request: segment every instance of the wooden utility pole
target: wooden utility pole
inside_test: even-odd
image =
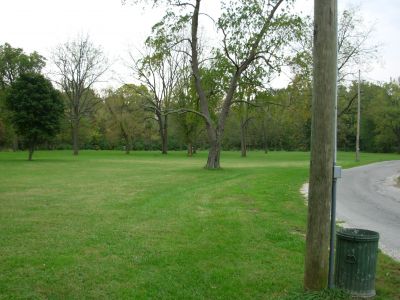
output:
[[[357,115],[357,124],[356,143],[356,161],[358,162],[360,159],[360,114],[361,102],[360,83],[360,71],[359,69],[358,84],[358,96]]]
[[[334,149],[334,121],[337,75],[337,0],[314,0],[314,37],[313,60],[313,98],[312,113],[311,146],[310,176],[306,246],[304,284],[305,290],[321,290],[327,287],[330,232],[330,208],[332,196],[333,163]]]

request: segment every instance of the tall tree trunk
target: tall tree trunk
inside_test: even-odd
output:
[[[209,150],[207,164],[205,168],[208,169],[219,169],[220,167],[220,151],[221,153],[220,141],[217,140],[219,139],[216,139],[211,142]]]
[[[264,152],[267,153],[268,153],[267,135],[266,132],[265,122],[264,119],[262,123],[263,135],[263,142]]]
[[[187,148],[187,154],[190,158],[191,157],[193,156],[193,148],[192,143],[188,143]]]
[[[196,143],[197,139],[196,137],[192,143],[192,154],[196,154],[197,152],[197,145],[196,147],[197,141]]]
[[[72,131],[73,147],[73,155],[78,155],[79,153],[79,121],[73,121],[72,127]]]
[[[194,77],[195,85],[196,90],[199,97],[200,110],[205,120],[208,139],[210,146],[207,163],[205,168],[210,169],[218,169],[220,166],[220,146],[218,142],[218,138],[216,134],[216,130],[213,128],[212,121],[209,110],[208,105],[208,100],[205,91],[202,86],[199,64],[198,55],[198,22],[200,10],[200,6],[201,0],[196,0],[196,1],[192,17],[191,32],[192,41],[191,44],[191,51],[192,53],[191,64]]]
[[[164,119],[162,123],[162,154],[167,154],[168,150],[168,116],[164,116]]]
[[[337,42],[336,38],[337,20],[337,0],[314,0],[314,38],[313,61],[313,94],[311,140],[311,153],[309,194],[305,262],[304,284],[305,290],[321,290],[327,288],[330,232],[330,211],[332,196],[333,161],[334,151],[334,118],[337,80],[336,76],[337,66]]]
[[[162,154],[167,154],[168,152],[167,142],[167,138],[164,132],[163,132],[161,136],[162,142],[162,148],[161,150]]]
[[[130,154],[130,150],[132,149],[132,143],[129,135],[127,131],[124,127],[122,122],[120,122],[120,128],[122,136],[125,142],[125,152],[127,155]]]
[[[32,157],[34,152],[34,144],[32,143],[29,144],[29,147],[28,151],[29,149],[29,153],[28,160],[31,161],[32,161]]]
[[[129,138],[126,139],[125,153],[128,155],[129,155],[132,148],[132,146],[131,142]]]
[[[220,169],[220,157],[222,138],[223,137],[226,120],[228,116],[233,97],[237,86],[237,83],[240,77],[240,73],[238,70],[231,79],[230,85],[222,107],[221,112],[218,119],[218,124],[216,129],[213,128],[210,122],[206,124],[210,146],[206,168],[209,169]]]
[[[280,5],[283,3],[283,0],[279,0],[274,4],[261,29],[250,44],[248,54],[237,67],[235,72],[232,76],[222,105],[218,120],[218,124],[214,128],[209,110],[207,97],[202,85],[199,65],[198,52],[198,31],[201,0],[196,0],[193,6],[192,22],[191,27],[191,64],[197,93],[199,97],[200,110],[202,115],[205,120],[210,146],[209,154],[206,168],[214,169],[220,167],[219,163],[221,142],[224,131],[225,122],[228,115],[237,86],[241,76],[257,57],[260,43],[267,32],[270,26],[271,21]]]
[[[246,157],[247,155],[247,150],[246,133],[246,121],[243,120],[243,118],[241,118],[241,125],[240,123],[241,132],[240,130],[241,136],[241,155],[242,157]]]
[[[158,115],[157,113],[157,118],[159,126],[159,131],[161,142],[161,150],[162,154],[167,154],[168,150],[168,122],[167,116],[163,116],[159,113]]]

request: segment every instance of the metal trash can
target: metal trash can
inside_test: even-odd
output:
[[[355,297],[367,298],[375,296],[375,279],[379,233],[368,230],[352,228],[346,228],[338,231],[337,236],[335,270],[335,286],[348,292]]]

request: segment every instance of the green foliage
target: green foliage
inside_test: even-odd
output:
[[[250,63],[239,79],[225,128],[226,134],[221,145],[225,149],[237,149],[241,141],[240,131],[245,127],[248,147],[260,150],[268,144],[270,149],[305,150],[309,149],[310,127],[312,52],[312,26],[310,18],[301,19],[292,12],[293,1],[284,1],[270,23],[265,22],[276,0],[240,1],[226,0],[221,2],[221,14],[204,17],[202,5],[199,29],[204,22],[213,22],[220,43],[208,42],[208,36],[199,35],[199,75],[207,99],[211,125],[217,128],[227,90],[233,75],[250,52],[254,42],[260,39],[255,60]],[[55,53],[60,71],[59,82],[64,88],[65,111],[71,122],[77,122],[80,129],[78,136],[82,147],[93,149],[121,149],[128,143],[121,128],[129,128],[130,143],[137,149],[155,149],[160,146],[159,123],[168,123],[168,149],[182,149],[187,144],[194,143],[205,149],[210,144],[200,114],[182,113],[185,109],[197,112],[201,110],[190,67],[191,25],[194,1],[162,0],[135,1],[165,6],[165,16],[156,24],[146,42],[149,52],[137,63],[146,78],[155,85],[145,93],[147,113],[135,105],[125,103],[131,96],[124,86],[108,95],[106,101],[102,101],[91,86],[106,69],[101,49],[94,46],[87,37],[60,46]],[[394,81],[386,84],[362,83],[361,151],[382,152],[400,151],[399,83]],[[45,58],[35,52],[28,54],[6,43],[0,46],[0,148],[11,148],[19,143],[5,104],[6,89],[21,74],[27,72],[39,72],[45,64]],[[341,13],[339,23],[339,62],[342,74],[353,73],[355,64],[367,65],[370,59],[375,57],[378,47],[368,41],[371,28],[365,26],[355,9],[347,9]],[[353,83],[339,86],[339,122],[338,141],[340,149],[351,150],[355,149],[356,101],[357,84]],[[288,87],[276,90],[269,88],[269,81],[279,72],[282,65],[288,63],[296,75]],[[64,149],[70,147],[71,127],[64,120],[61,132],[50,146]],[[78,84],[77,69],[64,78],[60,72],[67,69],[74,70],[79,60],[84,62],[79,70],[95,65],[75,92],[68,88]],[[163,70],[168,72],[153,82],[150,75]],[[121,115],[117,119],[107,107],[107,102]],[[73,96],[79,94],[81,99],[76,102]],[[298,47],[289,52],[288,45]],[[174,82],[165,83],[173,76]]]
[[[393,81],[382,86],[385,90],[386,94],[383,99],[378,99],[381,101],[375,107],[375,113],[374,117],[376,125],[376,134],[377,132],[376,140],[377,144],[381,145],[385,151],[386,150],[392,151],[394,150],[400,153],[400,82]]]
[[[12,143],[11,142],[14,135],[15,135],[14,130],[10,121],[9,114],[9,112],[6,107],[6,101],[5,103],[6,93],[6,89],[1,89],[0,87],[0,149],[5,146]]]
[[[7,93],[6,100],[7,107],[11,112],[11,118],[12,122],[15,127],[18,134],[23,137],[28,146],[32,148],[39,143],[51,140],[60,129],[60,119],[64,112],[64,107],[59,93],[53,87],[50,81],[46,79],[43,75],[32,73],[23,73],[13,82]]]
[[[304,24],[298,16],[290,13],[294,1],[285,1],[276,12],[271,9],[279,2],[275,0],[270,2],[260,1],[222,1],[222,12],[215,24],[223,36],[221,45],[208,46],[202,45],[199,50],[201,57],[209,58],[211,53],[213,57],[211,64],[202,64],[202,68],[218,69],[220,80],[224,82],[224,91],[226,89],[231,77],[240,65],[245,66],[244,62],[252,51],[256,51],[255,57],[249,62],[258,66],[257,70],[260,81],[269,74],[279,71],[280,66],[283,62],[284,50],[286,45],[298,38]],[[181,45],[190,41],[193,36],[189,36],[193,2],[165,1],[171,5],[167,5],[167,11],[163,19],[153,27],[152,35],[147,39],[147,43],[154,48],[159,49],[161,53],[167,53],[181,48],[185,49],[190,48]],[[155,0],[156,4],[161,2]],[[271,19],[267,19],[270,15]]]
[[[11,85],[21,74],[29,72],[40,73],[41,69],[45,66],[45,58],[36,52],[34,52],[28,55],[23,52],[23,49],[19,48],[15,48],[11,47],[8,43],[3,44],[5,45],[0,45],[0,88],[4,88]]]
[[[361,132],[360,141],[362,150],[374,152],[390,152],[399,151],[400,139],[400,125],[399,121],[400,117],[399,101],[400,97],[399,89],[399,83],[393,80],[392,82],[383,84],[376,84],[365,82],[361,82]],[[345,150],[355,149],[356,122],[357,106],[357,82],[353,82],[349,88],[343,87],[339,88],[339,125],[338,137],[339,147]]]
[[[5,99],[6,91],[13,82],[23,73],[32,72],[39,73],[45,65],[45,58],[40,55],[36,52],[29,54],[25,54],[21,48],[13,48],[10,44],[6,43],[4,45],[0,45],[0,147],[5,147],[10,146],[13,142],[17,141],[15,130],[10,121],[10,117],[6,107]],[[13,145],[14,147],[18,145]]]
[[[248,56],[254,43],[259,40],[257,50],[257,57],[267,72],[265,75],[279,71],[280,67],[284,63],[285,53],[284,49],[287,45],[297,39],[302,29],[303,23],[301,18],[291,12],[294,1],[285,1],[272,18],[268,22],[267,20],[272,12],[272,8],[277,4],[278,0],[268,1],[229,1],[222,1],[222,14],[217,22],[219,30],[224,33],[224,38],[225,52],[236,65],[240,65]],[[273,66],[270,71],[268,69]]]
[[[240,134],[240,122],[248,119],[247,144],[250,149],[264,149],[266,141],[270,150],[309,150],[311,95],[311,82],[298,75],[287,88],[260,92],[247,81],[240,85],[234,101],[247,100],[250,104],[236,101],[225,126],[226,136],[223,140],[223,149],[228,150],[239,149],[241,139]],[[150,112],[144,112],[142,101],[147,97],[145,91],[137,90],[142,96],[133,91],[124,91],[127,87],[122,87],[106,96],[104,101],[97,100],[96,111],[82,118],[80,137],[83,148],[122,149],[126,143],[121,134],[121,126],[109,111],[106,104],[110,103],[122,117],[123,125],[131,128],[132,145],[135,150],[157,149],[160,145],[156,120],[151,119],[154,115]],[[391,152],[398,151],[397,137],[395,131],[399,120],[398,103],[399,84],[394,82],[380,85],[366,82],[361,83],[361,150],[373,152]],[[172,150],[184,149],[190,142],[203,149],[208,147],[201,116],[190,112],[182,113],[186,109],[199,111],[199,101],[191,78],[184,76],[177,84],[172,96],[170,111],[176,111],[169,119],[169,137],[168,148]],[[338,144],[340,149],[350,151],[355,149],[357,85],[355,81],[350,87],[340,86],[338,91],[339,97]],[[206,90],[209,95],[213,121],[217,119],[217,113],[223,94],[223,85],[218,68],[201,70]],[[70,124],[63,123],[62,132],[52,144],[63,149],[70,148]],[[10,126],[6,123],[0,129],[7,132],[0,142],[10,145],[11,137],[9,131]],[[137,96],[134,102],[129,101]]]
[[[184,111],[189,109],[190,112],[175,114],[173,120],[176,124],[177,130],[175,131],[176,139],[180,140],[189,147],[194,147],[197,143],[198,137],[201,129],[203,129],[202,125],[202,121],[201,117],[192,111],[199,111],[199,102],[194,85],[192,77],[187,76],[182,78],[177,87],[174,97],[176,99],[174,103],[174,107],[179,111],[180,110]],[[192,155],[191,149],[188,149],[188,154]]]
[[[133,84],[126,84],[115,90],[109,90],[104,100],[104,102],[107,114],[103,116],[104,118],[103,124],[108,124],[107,128],[103,128],[105,132],[117,131],[119,137],[123,138],[125,147],[128,153],[135,143],[135,140],[141,137],[145,128],[146,118],[150,115],[145,112],[144,105],[147,99],[151,96],[146,87],[142,85],[138,86]]]

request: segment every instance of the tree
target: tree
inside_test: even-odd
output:
[[[205,15],[201,11],[201,0],[189,1],[170,0],[165,2],[171,7],[162,21],[155,28],[155,39],[163,40],[168,44],[167,48],[172,48],[183,43],[189,45],[190,51],[185,53],[190,56],[191,67],[200,104],[200,111],[196,113],[202,117],[205,123],[209,144],[209,153],[206,168],[211,169],[218,169],[220,165],[220,158],[221,144],[224,133],[225,125],[236,91],[237,87],[244,72],[258,60],[269,73],[277,72],[282,61],[283,49],[287,43],[294,39],[301,27],[301,19],[290,14],[290,8],[293,1],[274,0],[268,1],[229,1],[223,2],[223,13],[215,24],[222,36],[221,47],[215,47],[209,51],[200,52],[199,27],[200,16]],[[210,108],[210,102],[204,84],[202,69],[207,68],[206,61],[222,59],[225,73],[227,80],[224,84],[224,95],[219,107],[216,120],[213,120]],[[190,35],[182,38],[182,34],[185,30],[190,31]],[[202,57],[210,53],[214,56]],[[185,28],[186,24],[190,24],[190,28]],[[157,3],[164,1],[153,1]]]
[[[371,35],[374,30],[374,25],[366,24],[363,19],[359,14],[357,7],[350,7],[342,11],[338,19],[337,47],[338,51],[338,83],[345,85],[347,81],[355,79],[359,69],[367,70],[373,60],[377,58],[377,54],[381,45],[371,40]],[[295,52],[296,52],[291,62],[292,72],[298,76],[300,75],[311,82],[312,70],[312,57],[313,25],[309,18],[307,18],[307,26],[305,26]]]
[[[67,109],[72,131],[73,154],[78,156],[79,146],[79,132],[81,119],[94,111],[97,102],[94,98],[91,90],[93,86],[108,69],[107,60],[100,48],[95,46],[90,40],[88,36],[84,37],[80,37],[73,41],[61,45],[53,52],[53,59],[56,69],[56,81],[64,92],[67,99]]]
[[[105,104],[112,117],[112,118],[119,129],[125,143],[125,148],[126,154],[129,154],[134,143],[134,139],[144,130],[144,123],[145,113],[143,107],[143,103],[147,97],[151,97],[148,94],[147,88],[143,86],[136,86],[132,84],[126,84],[114,91],[109,91],[107,96],[105,99]]]
[[[341,83],[348,79],[355,79],[360,68],[368,69],[370,63],[376,58],[380,45],[370,40],[374,27],[375,26],[365,24],[356,7],[351,7],[343,11],[338,21],[338,82]]]
[[[226,88],[226,92],[218,119],[217,124],[212,124],[209,116],[208,101],[203,89],[199,68],[199,61],[197,49],[198,37],[198,26],[201,1],[197,0],[194,8],[192,18],[191,42],[192,50],[192,68],[195,79],[197,92],[201,103],[201,111],[205,119],[210,145],[210,150],[206,167],[211,169],[220,168],[220,160],[221,140],[223,135],[225,123],[239,82],[243,74],[254,62],[259,60],[265,62],[265,67],[274,70],[273,65],[280,53],[286,41],[291,39],[295,24],[299,25],[299,20],[287,14],[283,8],[279,14],[279,9],[283,2],[283,0],[263,2],[256,1],[240,3],[229,2],[225,11],[217,23],[223,34],[223,51],[225,58],[231,62],[231,69],[229,83]]]
[[[195,90],[194,83],[190,75],[186,73],[184,76],[182,76],[176,89],[175,94],[176,101],[174,103],[174,108],[181,113],[175,114],[175,119],[178,126],[178,131],[183,137],[184,142],[187,146],[187,153],[189,157],[193,156],[196,150],[197,145],[196,144],[197,140],[202,128],[201,125],[201,118],[197,115],[192,113],[188,113],[187,114],[188,110],[193,111],[199,111],[199,104],[198,97]]]
[[[257,61],[247,68],[247,69],[242,75],[238,83],[237,92],[236,92],[232,102],[232,107],[238,116],[240,125],[240,141],[241,157],[247,157],[247,135],[250,122],[255,118],[255,110],[264,113],[266,108],[261,104],[256,102],[256,98],[257,94],[261,93],[260,89],[264,91],[265,87],[263,81],[268,75],[263,66]]]
[[[161,150],[162,154],[167,154],[168,150],[168,127],[169,115],[173,112],[172,105],[175,89],[182,76],[183,70],[186,66],[185,60],[180,52],[171,52],[163,48],[165,46],[158,41],[149,39],[145,42],[148,49],[148,54],[143,56],[140,60],[136,61],[134,70],[143,84],[147,87],[151,94],[144,97],[146,110],[154,114],[154,118],[158,124],[161,143]]]
[[[32,160],[32,156],[35,148],[41,142],[49,141],[59,130],[61,117],[64,111],[63,103],[59,93],[53,87],[50,81],[40,74],[30,73],[25,73],[20,75],[11,85],[6,97],[7,108],[12,112],[11,118],[18,134],[23,137],[26,144],[29,150],[29,160]]]
[[[18,138],[15,133],[13,128],[9,121],[8,114],[5,105],[5,96],[6,91],[10,86],[22,73],[33,72],[39,73],[45,65],[45,58],[40,55],[36,52],[29,54],[25,54],[21,48],[14,48],[6,42],[4,45],[0,45],[0,144],[9,142],[8,141],[13,140],[13,149],[16,150],[18,146]]]
[[[385,97],[380,99],[376,99],[378,103],[373,109],[374,113],[373,116],[376,126],[376,142],[380,144],[381,150],[388,151],[395,151],[400,154],[400,81],[391,80],[391,82],[383,85],[385,92]]]
[[[29,72],[34,72],[39,73],[45,65],[45,58],[36,52],[34,52],[28,55],[23,52],[23,49],[19,48],[15,48],[11,47],[8,43],[4,43],[6,44],[0,46],[0,88],[4,89],[6,87],[11,85],[21,74]]]
[[[251,109],[256,107],[260,109],[260,107],[252,101],[255,96],[251,88],[253,86],[244,84],[239,86],[238,91],[234,100],[237,104],[235,105],[236,111],[238,115],[240,127],[240,142],[241,156],[246,158],[247,154],[247,136],[248,128],[250,121],[255,117],[250,115]]]
[[[371,41],[371,35],[374,30],[374,25],[366,24],[360,15],[357,7],[350,7],[342,11],[338,19],[337,47],[338,51],[338,86],[348,87],[350,83],[354,80],[360,69],[367,71],[372,63],[377,57],[380,45],[374,41]],[[298,78],[300,76],[303,80],[311,82],[312,68],[312,54],[313,24],[308,20],[308,25],[304,28],[304,32],[301,39],[291,64],[293,74]],[[339,124],[348,122],[348,113],[352,108],[354,103],[357,98],[357,89],[352,93],[338,93],[338,107],[339,109],[338,114]],[[342,128],[339,131],[339,135],[347,134],[341,132]]]

